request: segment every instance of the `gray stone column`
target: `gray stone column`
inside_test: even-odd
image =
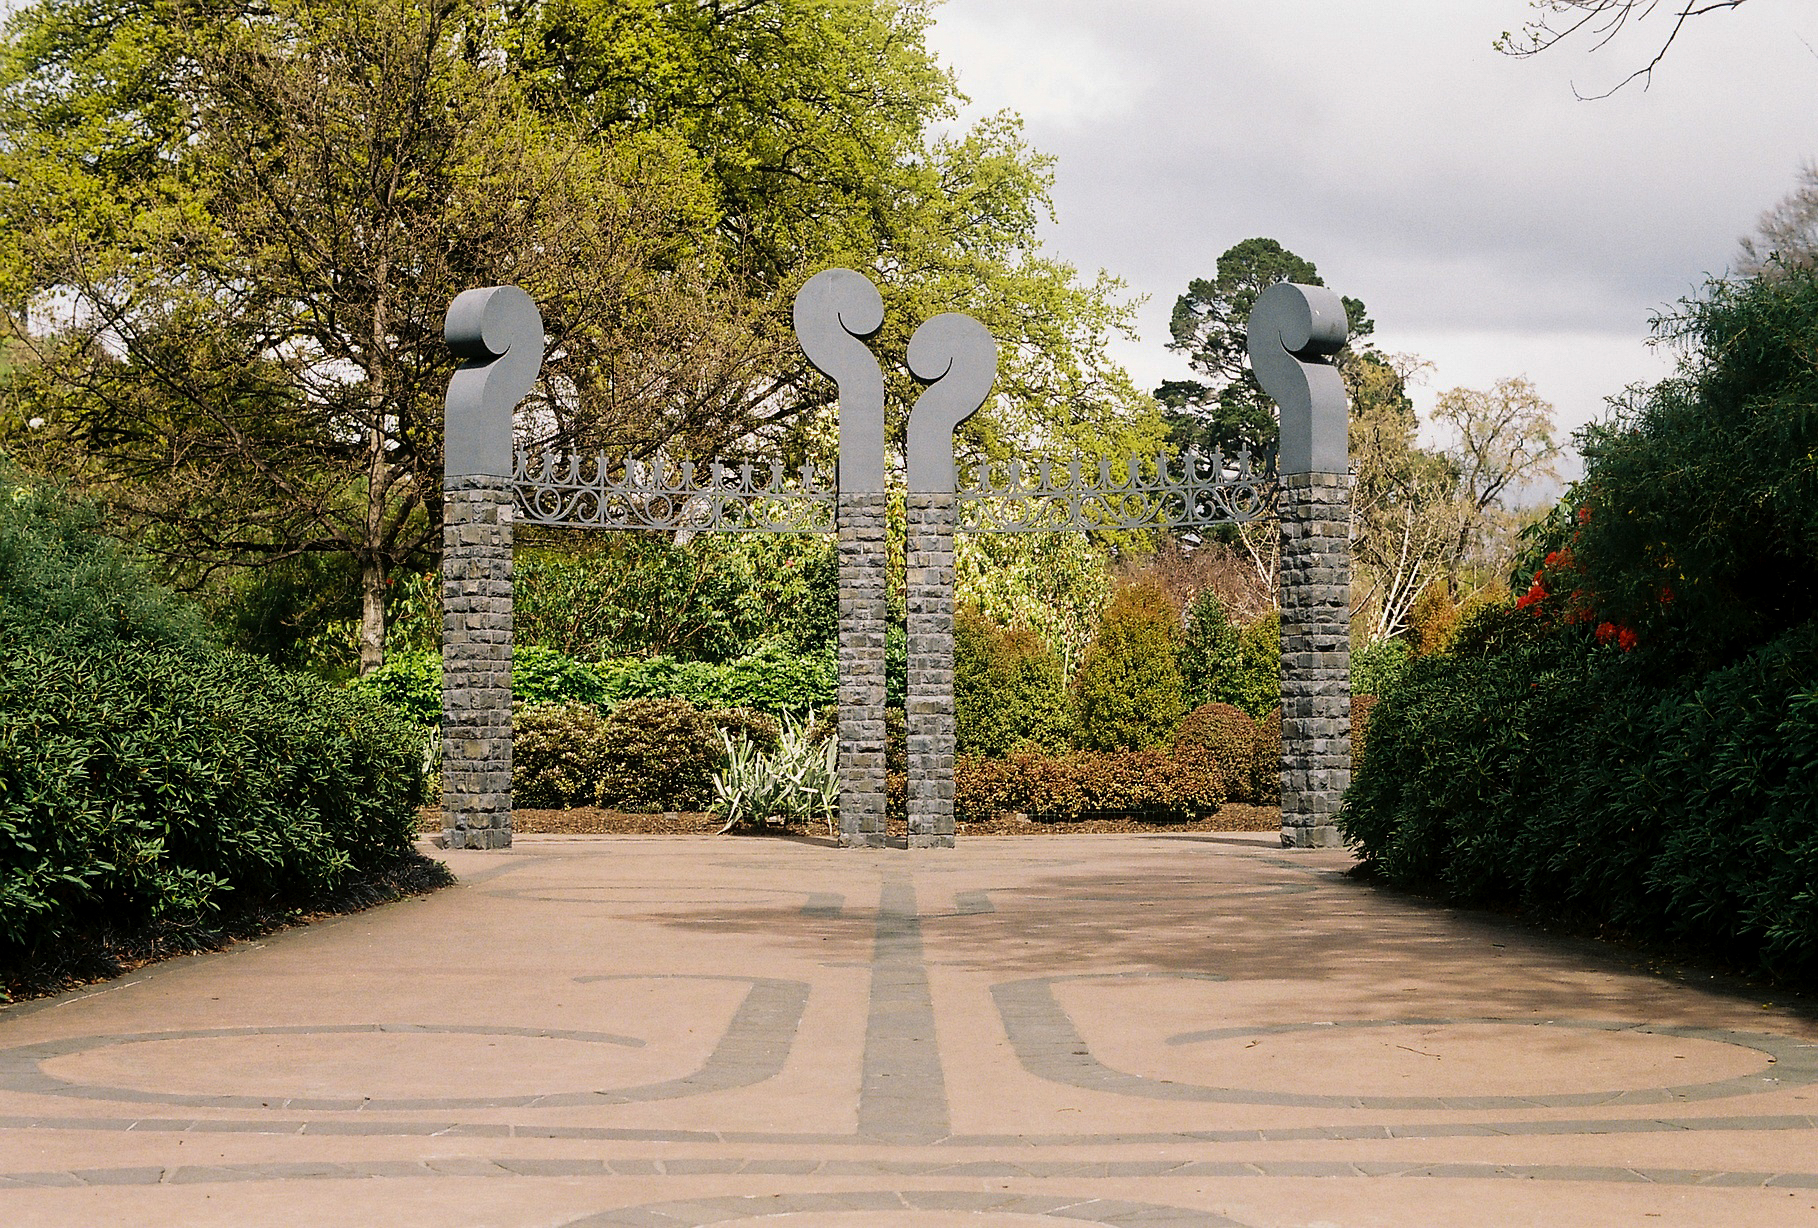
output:
[[[513,622],[512,555],[512,492],[510,480],[492,475],[444,478],[443,606],[443,831],[448,848],[495,849],[509,847],[512,839],[512,739],[511,678]]]
[[[886,496],[882,493],[840,493],[836,506],[839,588],[838,664],[839,668],[838,752],[840,836],[841,847],[884,847],[886,840],[885,777],[885,644],[887,609],[885,584]]]
[[[1349,537],[1351,477],[1347,474],[1311,472],[1282,475],[1278,507],[1280,517],[1281,685],[1283,756],[1281,782],[1282,842],[1285,847],[1313,848],[1342,845],[1343,839],[1334,821],[1350,779],[1349,607],[1351,570]]]
[[[954,537],[957,497],[954,493],[910,493],[907,498],[906,555],[907,641],[908,690],[907,694],[908,840],[909,847],[953,847],[955,830],[954,805],[955,716],[953,684]]]

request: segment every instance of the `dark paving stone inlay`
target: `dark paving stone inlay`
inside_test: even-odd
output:
[[[883,883],[877,919],[858,1123],[860,1136],[906,1143],[930,1142],[950,1133],[948,1104],[935,1029],[934,1010],[924,961],[920,921],[914,887],[905,875],[891,875]]]
[[[1784,1036],[1717,1029],[1685,1028],[1592,1021],[1471,1018],[1414,1019],[1336,1023],[1300,1023],[1186,1033],[1169,1039],[1169,1044],[1189,1044],[1213,1039],[1353,1027],[1366,1028],[1496,1024],[1618,1032],[1627,1031],[1704,1040],[1756,1050],[1773,1062],[1767,1072],[1687,1085],[1596,1092],[1529,1095],[1429,1096],[1327,1095],[1216,1087],[1150,1078],[1109,1068],[1093,1057],[1075,1025],[1053,994],[1053,985],[1073,977],[1044,977],[997,984],[991,990],[1013,1048],[1028,1072],[1056,1083],[1092,1090],[1151,1099],[1274,1106],[1395,1110],[1485,1110],[1611,1106],[1685,1102],[1760,1094],[1818,1082],[1818,1045]]]
[[[170,1093],[76,1083],[44,1072],[43,1061],[103,1047],[158,1041],[256,1036],[403,1034],[505,1036],[641,1047],[643,1040],[606,1033],[475,1025],[375,1024],[229,1028],[78,1037],[0,1050],[0,1089],[122,1103],[164,1104],[217,1109],[280,1109],[318,1111],[453,1111],[474,1109],[593,1106],[674,1099],[748,1086],[771,1078],[782,1070],[806,1006],[809,989],[807,983],[768,978],[680,977],[581,977],[577,981],[649,979],[720,979],[744,981],[751,986],[719,1044],[698,1072],[680,1078],[635,1087],[496,1097],[331,1098]]]

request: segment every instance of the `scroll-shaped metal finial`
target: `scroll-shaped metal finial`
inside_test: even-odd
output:
[[[954,430],[981,408],[995,381],[998,353],[996,343],[985,327],[972,317],[961,313],[941,313],[924,322],[912,336],[907,352],[911,373],[932,385],[921,394],[909,417],[907,432],[907,480],[910,493],[953,493],[957,487],[952,443]]]
[[[876,358],[862,339],[873,335],[883,323],[883,302],[877,289],[865,276],[848,269],[829,269],[815,275],[798,291],[793,308],[794,327],[803,350],[815,368],[836,381],[839,391],[839,488],[842,493],[880,493],[884,491],[884,440],[883,377]]]
[[[513,476],[512,415],[516,406],[535,384],[544,356],[544,334],[541,313],[527,293],[515,285],[466,290],[456,297],[446,314],[444,334],[448,346],[463,362],[451,379],[445,403],[445,476],[479,476]]]
[[[1283,282],[1270,286],[1256,300],[1249,319],[1247,343],[1256,380],[1280,407],[1280,439],[1278,473],[1348,473],[1348,409],[1342,378],[1330,358],[1346,344],[1349,321],[1341,298],[1328,288]]]

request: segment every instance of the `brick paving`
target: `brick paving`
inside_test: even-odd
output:
[[[962,839],[956,850],[839,849],[801,840],[521,836],[510,850],[446,852],[461,886],[0,1012],[0,1224],[643,1226],[1218,1225],[1818,1224],[1818,1022],[1785,1008],[1648,974],[1598,950],[1377,891],[1346,878],[1343,850],[1284,851],[1270,835],[1176,834]]]

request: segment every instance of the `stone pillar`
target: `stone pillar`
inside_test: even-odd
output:
[[[512,555],[512,491],[510,479],[494,476],[445,477],[444,488],[443,582],[443,832],[448,848],[493,849],[509,847],[512,839],[512,698],[511,681],[513,622]]]
[[[953,684],[954,648],[954,530],[958,497],[953,493],[910,493],[907,497],[906,554],[907,642],[908,690],[907,696],[908,838],[909,847],[953,847],[955,830],[954,805],[955,716]]]
[[[887,612],[885,579],[886,497],[883,493],[840,493],[836,502],[839,590],[838,662],[839,666],[838,710],[840,846],[845,847],[883,847],[886,842],[885,774],[885,645]]]
[[[1309,472],[1282,475],[1278,507],[1280,519],[1281,683],[1282,732],[1281,837],[1284,847],[1310,848],[1340,846],[1344,841],[1334,821],[1350,779],[1349,603],[1350,599],[1350,474]]]

